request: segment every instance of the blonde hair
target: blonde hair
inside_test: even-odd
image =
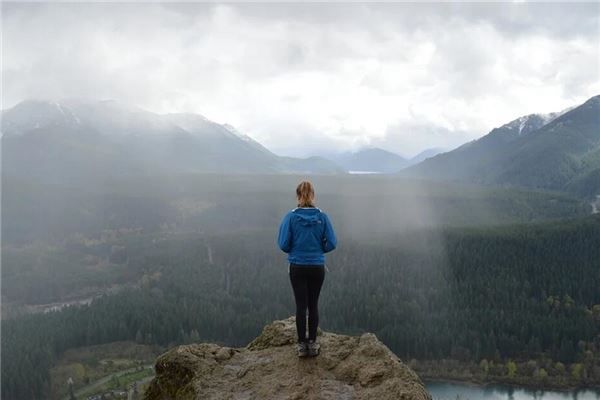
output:
[[[303,181],[296,187],[296,193],[298,201],[298,207],[314,207],[314,199],[315,195],[313,185],[308,181]]]

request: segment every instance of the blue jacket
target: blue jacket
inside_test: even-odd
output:
[[[314,265],[325,265],[325,259],[324,253],[330,252],[336,248],[337,240],[331,223],[327,215],[318,208],[314,207],[299,207],[292,210],[286,214],[282,221],[279,229],[278,242],[280,249],[288,254],[288,261],[295,264]]]

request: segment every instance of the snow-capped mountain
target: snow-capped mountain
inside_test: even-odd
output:
[[[405,174],[415,175],[435,179],[469,181],[478,183],[512,185],[555,190],[568,190],[591,196],[600,191],[600,96],[594,96],[580,106],[549,114],[534,114],[523,116],[497,128],[481,138],[468,143],[452,151],[435,156],[405,170]]]
[[[500,127],[509,131],[514,134],[521,135],[525,135],[538,129],[576,107],[570,107],[561,111],[543,114],[533,114],[522,116]]]
[[[69,98],[56,101],[36,100],[26,100],[2,112],[3,174],[39,179],[43,181],[56,182],[141,174],[147,175],[198,172],[225,173],[332,173],[344,172],[338,165],[320,158],[295,159],[276,155],[248,136],[241,133],[231,126],[218,124],[199,114],[185,113],[156,114],[123,102],[111,100],[100,101],[91,99]]]

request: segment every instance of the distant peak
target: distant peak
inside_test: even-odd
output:
[[[177,112],[173,113],[169,113],[165,114],[167,117],[177,119],[198,120],[200,121],[213,123],[210,120],[201,114],[197,113],[187,112]]]
[[[241,135],[241,133],[233,126],[227,123],[223,124],[223,128],[224,127],[231,132],[236,134]]]
[[[548,113],[535,113],[522,116],[500,127],[515,132],[519,135],[525,135],[546,125],[576,107],[574,106],[565,109],[561,111]]]
[[[21,101],[11,108],[2,111],[3,127],[3,135],[6,134],[7,136],[14,135],[24,132],[38,130],[50,126],[69,126],[81,124],[81,121],[72,108],[62,102],[52,100],[36,98],[32,98]]]
[[[355,156],[360,155],[382,155],[404,158],[398,154],[388,150],[379,147],[371,146],[367,146],[369,147],[364,147],[356,149],[350,151],[345,153],[341,153],[341,155],[351,155]]]
[[[584,104],[596,105],[600,105],[600,95],[596,95],[587,100]]]
[[[231,125],[227,123],[226,123],[222,125],[225,129],[237,137],[245,141],[254,141],[251,137],[238,131],[236,128]]]

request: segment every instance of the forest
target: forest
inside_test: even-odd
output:
[[[507,224],[500,226],[447,227],[358,237],[341,230],[338,249],[327,258],[328,269],[320,300],[321,329],[351,334],[373,332],[400,357],[425,370],[450,362],[474,366],[495,376],[540,376],[578,386],[600,385],[600,216],[588,216],[561,221]],[[22,315],[2,322],[2,399],[47,398],[50,368],[60,354],[71,348],[124,340],[169,346],[192,341],[207,341],[233,346],[245,346],[268,322],[291,315],[294,309],[285,256],[275,246],[275,228],[249,228],[220,233],[131,233],[113,238],[114,243],[81,240],[70,247],[69,257],[82,257],[120,243],[109,268],[127,270],[126,276],[138,278],[130,289],[95,298],[89,305],[73,306],[54,312]]]

